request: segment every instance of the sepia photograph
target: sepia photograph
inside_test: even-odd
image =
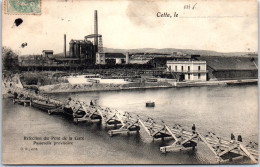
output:
[[[258,97],[258,0],[214,0],[210,1],[200,0],[49,0],[2,0],[2,7],[2,128],[2,164],[11,165],[117,165],[138,165],[145,164],[149,165],[166,164],[176,165],[183,164],[189,165],[232,164],[258,164],[259,152],[258,144],[259,138]]]

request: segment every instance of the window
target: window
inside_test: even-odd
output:
[[[190,74],[188,74],[188,80],[190,80]]]
[[[200,71],[201,67],[199,65],[198,67],[198,71]]]
[[[181,70],[183,71],[183,66],[181,66]]]
[[[171,71],[171,66],[168,66],[169,71]]]
[[[190,71],[190,66],[188,66],[188,71]]]
[[[199,72],[198,74],[198,79],[202,78],[201,77],[201,74]]]
[[[175,71],[177,71],[177,66],[175,66]]]

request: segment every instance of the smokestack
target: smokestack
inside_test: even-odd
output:
[[[94,33],[96,36],[94,38],[94,44],[96,47],[97,49],[98,47],[98,36],[97,38],[98,30],[98,21],[97,10],[95,10],[94,13]]]
[[[125,64],[129,64],[129,52],[126,52],[126,59]]]
[[[64,55],[66,58],[66,34],[64,34]]]

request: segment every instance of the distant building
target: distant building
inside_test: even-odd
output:
[[[206,81],[207,79],[206,61],[195,61],[197,60],[191,61],[182,61],[174,60],[171,60],[167,61],[167,71],[178,75],[180,80],[191,81]]]
[[[67,55],[67,58],[76,58],[80,59],[81,64],[87,65],[85,66],[93,65],[96,63],[96,59],[97,47],[90,41],[86,39],[82,40],[74,40],[72,39],[69,43],[69,55]],[[65,55],[66,51],[64,54]]]
[[[144,58],[134,58],[130,60],[130,64],[150,64],[150,63],[152,59],[153,58],[148,58],[142,57]]]
[[[53,56],[53,52],[54,54],[53,50],[43,50],[42,53],[43,57],[45,57],[52,58]]]
[[[96,56],[96,64],[106,64],[105,59],[105,53],[98,53],[97,51]]]
[[[126,55],[122,53],[97,53],[96,56],[96,64],[107,64],[111,65],[120,64],[127,64],[129,61],[129,56],[127,52]]]
[[[239,56],[235,57],[227,57],[221,56],[223,57],[217,56],[202,56],[197,58],[198,60],[207,62],[208,75],[209,79],[222,80],[252,79],[257,79],[258,77],[258,56],[246,57]]]
[[[106,56],[106,60],[110,59],[114,59],[115,60],[115,64],[125,64],[126,60],[126,55],[125,55],[122,53],[106,53],[105,58]]]

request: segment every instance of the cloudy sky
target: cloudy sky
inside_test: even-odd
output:
[[[239,52],[252,51],[257,52],[258,29],[257,12],[257,1],[242,0],[230,1],[232,0],[195,1],[191,0],[185,1],[159,0],[134,1],[104,0],[97,1],[61,0],[42,0],[41,10],[42,14],[38,16],[30,15],[8,15],[3,12],[2,33],[2,44],[20,52],[22,54],[39,54],[46,49],[54,50],[54,53],[63,52],[63,35],[67,33],[67,50],[69,39],[83,39],[85,36],[94,32],[94,10],[98,10],[99,33],[103,35],[103,47],[124,49],[147,48],[168,48],[191,49],[212,50],[222,52]],[[14,20],[18,18],[23,18],[23,23],[18,27],[13,27]],[[173,17],[157,17],[158,12],[170,14]],[[26,41],[28,45],[21,49],[20,45]],[[190,5],[190,9],[184,9],[184,5]],[[174,18],[174,13],[178,14],[178,18]]]

